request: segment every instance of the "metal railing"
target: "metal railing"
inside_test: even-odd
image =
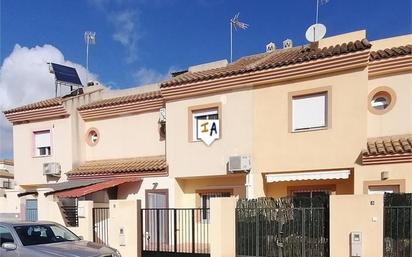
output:
[[[76,205],[69,206],[65,205],[61,206],[61,207],[67,227],[68,226],[73,227],[78,227],[78,206]]]
[[[185,208],[183,209],[169,208],[159,209],[141,209],[142,239],[143,252],[181,253],[202,254],[209,254],[210,250],[209,241],[209,209],[195,208]]]
[[[329,256],[329,212],[328,208],[322,207],[311,207],[307,208],[236,208],[236,255],[239,257],[251,256],[302,257],[313,257],[311,256],[325,257]]]
[[[93,208],[93,242],[101,244],[108,245],[109,237],[109,208]]]

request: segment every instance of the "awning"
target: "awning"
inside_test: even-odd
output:
[[[48,194],[52,194],[58,197],[65,198],[76,198],[84,196],[95,192],[114,187],[120,185],[124,183],[140,181],[142,180],[139,178],[134,177],[130,177],[128,178],[118,178],[105,181],[90,185],[87,186],[70,189],[51,192]]]
[[[342,179],[348,179],[350,174],[350,170],[331,170],[329,171],[324,171],[302,172],[296,172],[282,173],[270,174],[266,174],[266,181],[269,183],[275,182],[290,181],[313,180],[319,180]]]

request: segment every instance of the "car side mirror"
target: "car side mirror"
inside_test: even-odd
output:
[[[84,237],[83,236],[79,236],[77,237],[81,240],[84,240]]]
[[[4,243],[0,246],[4,249],[8,251],[16,250],[17,249],[17,245],[13,243],[7,242],[5,243]]]

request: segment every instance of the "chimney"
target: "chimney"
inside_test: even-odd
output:
[[[291,39],[287,39],[283,41],[283,48],[285,49],[294,47],[293,46],[293,41]]]
[[[267,44],[266,47],[266,52],[272,52],[276,49],[276,45],[272,42],[271,42]]]

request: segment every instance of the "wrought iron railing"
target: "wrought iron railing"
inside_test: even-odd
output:
[[[93,242],[101,244],[108,245],[109,237],[109,208],[93,208]]]

